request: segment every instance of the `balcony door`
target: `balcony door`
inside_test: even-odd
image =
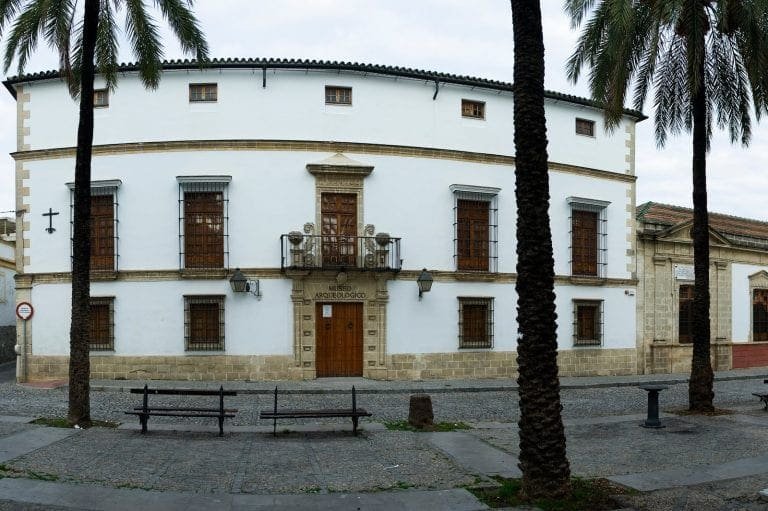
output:
[[[323,266],[356,266],[357,222],[357,195],[353,193],[321,193],[321,225]]]

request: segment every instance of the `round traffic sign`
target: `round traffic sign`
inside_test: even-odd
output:
[[[20,302],[16,308],[16,313],[17,317],[23,320],[27,320],[31,318],[34,313],[34,309],[31,303],[27,302]]]

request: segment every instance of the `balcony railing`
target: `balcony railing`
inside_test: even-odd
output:
[[[334,269],[369,271],[396,272],[401,270],[400,245],[400,238],[393,238],[386,234],[380,233],[374,236],[310,235],[297,232],[281,235],[281,269],[302,269],[311,270]]]

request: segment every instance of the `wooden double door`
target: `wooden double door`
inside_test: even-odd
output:
[[[363,376],[363,303],[327,302],[316,304],[316,377],[336,377]]]

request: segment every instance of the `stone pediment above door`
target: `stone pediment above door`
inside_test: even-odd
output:
[[[693,221],[689,220],[672,226],[657,234],[658,239],[666,241],[675,241],[679,242],[692,243],[692,235]],[[730,243],[727,239],[714,229],[710,228],[709,231],[709,239],[711,245],[730,245]]]
[[[764,270],[762,270],[748,276],[751,287],[756,288],[764,288],[768,289],[768,273]]]

